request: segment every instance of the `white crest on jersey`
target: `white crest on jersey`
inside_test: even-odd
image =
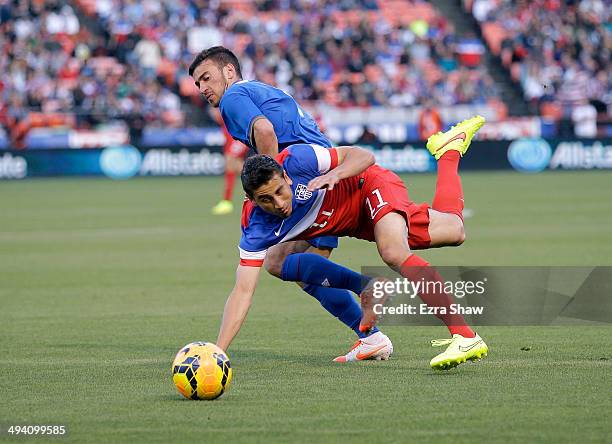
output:
[[[311,198],[313,193],[312,192],[308,190],[306,185],[299,183],[301,184],[298,184],[295,190],[295,195],[297,200],[307,200]]]

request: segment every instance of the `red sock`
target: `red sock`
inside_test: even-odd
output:
[[[450,314],[450,306],[453,302],[450,296],[443,291],[437,291],[434,289],[430,291],[424,291],[419,294],[420,298],[430,307],[446,307],[448,313],[444,314],[436,314],[436,316],[443,321],[449,330],[451,335],[458,334],[464,337],[469,338],[475,337],[473,330],[467,325],[463,316],[456,314]],[[400,272],[402,276],[416,282],[421,281],[425,284],[432,282],[440,282],[443,289],[444,282],[438,272],[423,259],[413,254],[403,263]]]
[[[224,180],[225,178],[224,200],[232,200],[233,189],[235,183],[236,173],[232,171],[226,170],[225,173]]]
[[[442,155],[438,162],[438,166],[436,190],[432,205],[432,208],[441,212],[455,214],[463,219],[462,213],[464,205],[461,180],[458,174],[458,168],[460,155],[458,151],[451,150]]]

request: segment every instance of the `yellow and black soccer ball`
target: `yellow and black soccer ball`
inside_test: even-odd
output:
[[[229,388],[232,377],[232,371],[229,359],[225,352],[214,344],[205,342],[194,342],[186,345],[177,353],[172,366],[172,375],[174,384],[180,393],[188,399],[197,400],[210,400],[218,398]]]

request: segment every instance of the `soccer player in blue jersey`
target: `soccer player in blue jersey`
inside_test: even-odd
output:
[[[265,154],[273,157],[288,146],[303,143],[313,144],[326,148],[332,148],[330,140],[320,131],[315,121],[290,95],[279,89],[258,81],[243,80],[238,59],[230,50],[221,46],[217,46],[202,51],[196,56],[189,69],[189,73],[201,93],[212,107],[220,109],[223,121],[233,138],[245,144],[259,154]],[[360,306],[349,291],[325,286],[323,281],[321,285],[302,285],[303,290],[317,299],[326,310],[350,328],[363,340],[373,335],[372,340],[383,338],[389,344],[387,351],[392,350],[391,342],[375,328],[367,333],[360,332],[359,327],[362,312]],[[287,256],[294,253],[311,252],[327,258],[338,244],[337,236],[323,236],[312,239],[293,241],[277,244],[268,249],[264,266],[269,273],[282,279],[283,266]]]

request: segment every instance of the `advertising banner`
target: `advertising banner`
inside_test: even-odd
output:
[[[221,147],[163,148],[140,150],[131,145],[119,145],[100,149],[75,149],[7,151],[0,155],[0,179],[22,179],[28,177],[69,176],[105,176],[115,179],[127,179],[137,176],[170,176],[219,175],[223,173],[225,165]]]
[[[125,179],[141,176],[196,176],[219,175],[224,171],[225,162],[221,146],[168,147],[146,148],[123,144],[100,149],[63,149],[4,151],[0,152],[0,179],[23,179],[29,177],[68,176],[105,176],[115,179]],[[547,170],[612,170],[612,139],[588,140],[560,140],[536,138],[523,138],[512,141],[474,141],[461,162],[461,171],[480,170],[513,170],[529,173],[535,173]],[[436,162],[422,144],[386,143],[376,142],[361,146],[373,152],[379,165],[399,173],[426,173],[436,171]]]

